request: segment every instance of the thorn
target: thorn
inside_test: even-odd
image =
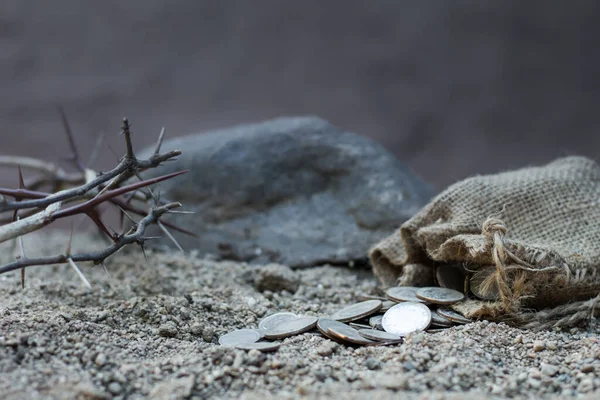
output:
[[[165,233],[177,248],[183,253],[184,251],[183,249],[174,237],[168,230],[160,220],[157,220],[157,224],[161,230]]]
[[[198,212],[194,211],[176,210],[171,210],[166,212],[169,214],[195,214]]]
[[[112,279],[104,262],[102,260],[101,264],[103,267],[105,273],[109,281],[112,281]]]
[[[24,183],[23,176],[21,168],[19,164],[17,164],[18,172],[19,191],[20,190],[25,190],[25,185]],[[14,221],[18,220],[18,208],[13,211],[12,221],[14,222]],[[15,198],[16,201],[20,201],[22,199],[18,198]]]
[[[120,230],[123,230],[124,226],[124,215],[125,217],[124,211],[120,206],[119,217],[119,226]]]
[[[144,257],[147,262],[148,260],[147,255],[145,250],[144,245],[145,244],[141,243],[139,244],[142,251]]]
[[[66,251],[65,255],[69,257],[71,254],[71,248],[73,232],[73,223],[71,223],[70,235],[68,241]]]
[[[76,272],[85,285],[90,289],[92,288],[89,282],[86,278],[82,272],[73,260],[69,257],[67,260],[68,263]]]
[[[120,215],[123,216],[127,216],[127,217],[133,224],[137,226],[138,222],[120,206],[118,205],[119,208],[122,214]]]
[[[92,210],[85,213],[95,224],[99,229],[100,231],[104,233],[114,242],[115,240],[115,235],[110,232],[106,226],[102,221],[97,210],[96,209],[92,209]]]
[[[160,151],[162,144],[165,132],[165,127],[162,127],[157,143],[154,153],[154,155],[158,155]]]
[[[158,201],[156,196],[154,194],[152,190],[149,187],[145,189],[147,189],[149,193],[151,198],[155,201],[156,205],[158,205]],[[135,174],[139,181],[143,181],[143,179],[140,175],[138,171],[134,171]]]
[[[126,157],[133,158],[134,158],[133,148],[131,140],[131,129],[130,131],[131,125],[127,118],[123,118],[122,132],[120,133],[125,135],[126,149]]]
[[[160,236],[144,236],[146,237],[141,237],[140,240],[146,242],[144,241],[153,240],[158,240],[163,238]]]
[[[84,174],[85,167],[80,162],[79,156],[74,139],[71,128],[65,113],[62,107],[59,107],[59,111],[61,115],[61,118],[65,132],[66,133],[70,148],[71,148],[72,154],[69,158],[74,164],[77,169]]]
[[[24,242],[23,235],[19,235],[19,242],[21,253],[21,258],[24,259],[25,257]],[[21,268],[21,284],[22,290],[24,290],[25,284],[25,267]],[[17,215],[17,220],[19,220],[19,218]]]
[[[18,169],[19,189],[25,189],[25,185],[23,177],[22,170],[19,164],[17,166]]]

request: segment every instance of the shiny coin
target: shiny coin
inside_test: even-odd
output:
[[[391,333],[401,336],[404,336],[412,332],[421,331],[425,330],[430,325],[431,319],[431,313],[428,307],[420,303],[404,302],[396,305],[385,313],[382,320],[382,325],[385,331]]]
[[[443,317],[439,315],[437,311],[433,310],[431,310],[432,321],[431,322],[431,326],[442,327],[450,327],[454,325],[454,323],[448,319]]]
[[[356,329],[370,329],[373,328],[369,325],[362,324],[358,323],[350,322],[348,325]]]
[[[265,337],[264,336],[267,331],[266,329],[260,329],[252,328],[252,330],[256,331],[260,336],[261,339]]]
[[[382,306],[382,301],[378,300],[367,300],[344,308],[334,313],[330,318],[341,322],[346,322],[358,320],[373,314],[380,310]]]
[[[327,318],[319,318],[319,319],[316,326],[319,331],[320,332],[327,337],[331,339],[336,339],[330,335],[328,331],[330,327],[335,326],[345,326],[345,324],[335,320]]]
[[[373,341],[373,343],[364,345],[365,346],[384,346],[395,345],[403,343],[403,340],[395,340],[393,341]]]
[[[445,288],[453,289],[463,293],[465,292],[465,285],[466,273],[464,268],[460,265],[442,265],[437,267],[436,272],[436,279],[440,287]]]
[[[362,301],[373,300],[379,300],[383,301],[387,300],[387,298],[380,296],[366,294],[362,293],[364,294],[359,294],[357,297],[357,301],[362,302]]]
[[[257,342],[261,337],[259,333],[252,329],[239,329],[220,336],[218,341],[222,346],[231,347],[235,347],[239,345],[247,344]]]
[[[300,317],[295,319],[284,322],[279,325],[272,328],[265,332],[264,339],[280,339],[300,334],[305,332],[315,327],[317,321],[317,317]]]
[[[369,320],[369,325],[373,328],[381,328],[381,323],[383,316],[384,315],[374,315],[376,316],[372,316]]]
[[[406,286],[402,287],[395,287],[389,288],[386,292],[386,296],[391,300],[395,302],[409,302],[424,303],[424,301],[416,297],[416,292],[419,288],[415,287]]]
[[[277,326],[284,322],[300,318],[296,314],[289,312],[282,312],[273,314],[266,317],[261,320],[258,325],[259,329],[268,330]]]
[[[382,302],[382,307],[379,311],[379,312],[384,313],[392,307],[398,303],[390,300],[386,300]]]
[[[390,333],[373,329],[359,329],[358,332],[361,336],[374,341],[399,341],[403,339],[400,336]]]
[[[418,290],[415,295],[422,300],[437,304],[450,305],[458,302],[464,300],[464,294],[456,290],[452,289],[436,287],[425,287]]]
[[[467,324],[473,322],[473,321],[454,311],[449,309],[438,309],[437,311],[439,315],[453,322],[461,324]]]
[[[480,299],[485,300],[500,300],[500,295],[499,290],[496,282],[492,282],[487,291],[482,290],[482,284],[489,276],[495,272],[496,268],[486,268],[474,274],[470,280],[470,289],[473,294]]]
[[[364,337],[359,334],[358,330],[346,325],[333,325],[328,328],[328,333],[335,338],[342,341],[354,344],[363,345],[371,344],[374,342]]]
[[[260,351],[263,352],[270,352],[275,351],[280,348],[280,343],[270,342],[258,342],[254,343],[249,343],[236,345],[235,348],[245,350],[251,350],[255,349]]]
[[[432,329],[427,329],[426,333],[437,333],[442,332],[447,330],[449,328],[430,328]]]

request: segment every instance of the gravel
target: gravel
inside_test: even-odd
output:
[[[94,287],[87,291],[70,268],[62,266],[29,268],[24,292],[20,290],[20,272],[0,275],[0,389],[4,399],[55,399],[77,398],[100,399],[186,399],[223,398],[227,399],[308,398],[392,399],[547,398],[598,398],[600,394],[600,324],[593,320],[588,326],[564,331],[530,332],[484,321],[454,327],[438,334],[411,333],[402,346],[352,348],[338,344],[319,335],[309,333],[284,339],[278,352],[243,351],[217,345],[217,337],[234,329],[255,328],[262,317],[281,310],[309,316],[327,315],[355,301],[360,293],[381,294],[372,273],[362,268],[321,266],[295,272],[300,280],[296,293],[260,291],[246,278],[256,267],[241,263],[212,261],[194,254],[148,252],[148,262],[137,248],[120,253],[108,263],[110,280],[101,268],[80,266]],[[25,248],[42,252],[63,250],[65,236],[27,236]],[[79,245],[93,246],[94,240],[78,234]],[[6,260],[9,246],[0,249]]]

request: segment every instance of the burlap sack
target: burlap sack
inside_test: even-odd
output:
[[[469,300],[454,307],[468,317],[506,321],[518,326],[538,328],[572,325],[592,314],[600,289],[600,167],[592,160],[581,157],[566,157],[542,167],[532,167],[494,175],[472,177],[453,185],[439,195],[391,236],[386,238],[371,249],[370,258],[375,273],[384,286],[424,286],[434,284],[434,269],[461,264],[472,274],[481,275],[484,282],[480,288],[490,294],[496,301]]]

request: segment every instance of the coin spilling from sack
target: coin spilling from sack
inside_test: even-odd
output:
[[[368,295],[360,295],[361,302],[347,306],[328,316],[318,317],[297,315],[290,312],[275,313],[264,318],[259,322],[257,329],[253,328],[235,330],[219,337],[219,343],[223,346],[246,350],[254,349],[265,352],[276,351],[282,343],[269,340],[279,340],[309,332],[322,335],[339,343],[356,346],[376,346],[401,344],[404,337],[410,333],[424,331],[435,333],[456,325],[468,323],[472,321],[447,307],[464,300],[464,294],[451,288],[433,287],[418,288],[414,287],[389,288],[386,294],[387,298]]]

